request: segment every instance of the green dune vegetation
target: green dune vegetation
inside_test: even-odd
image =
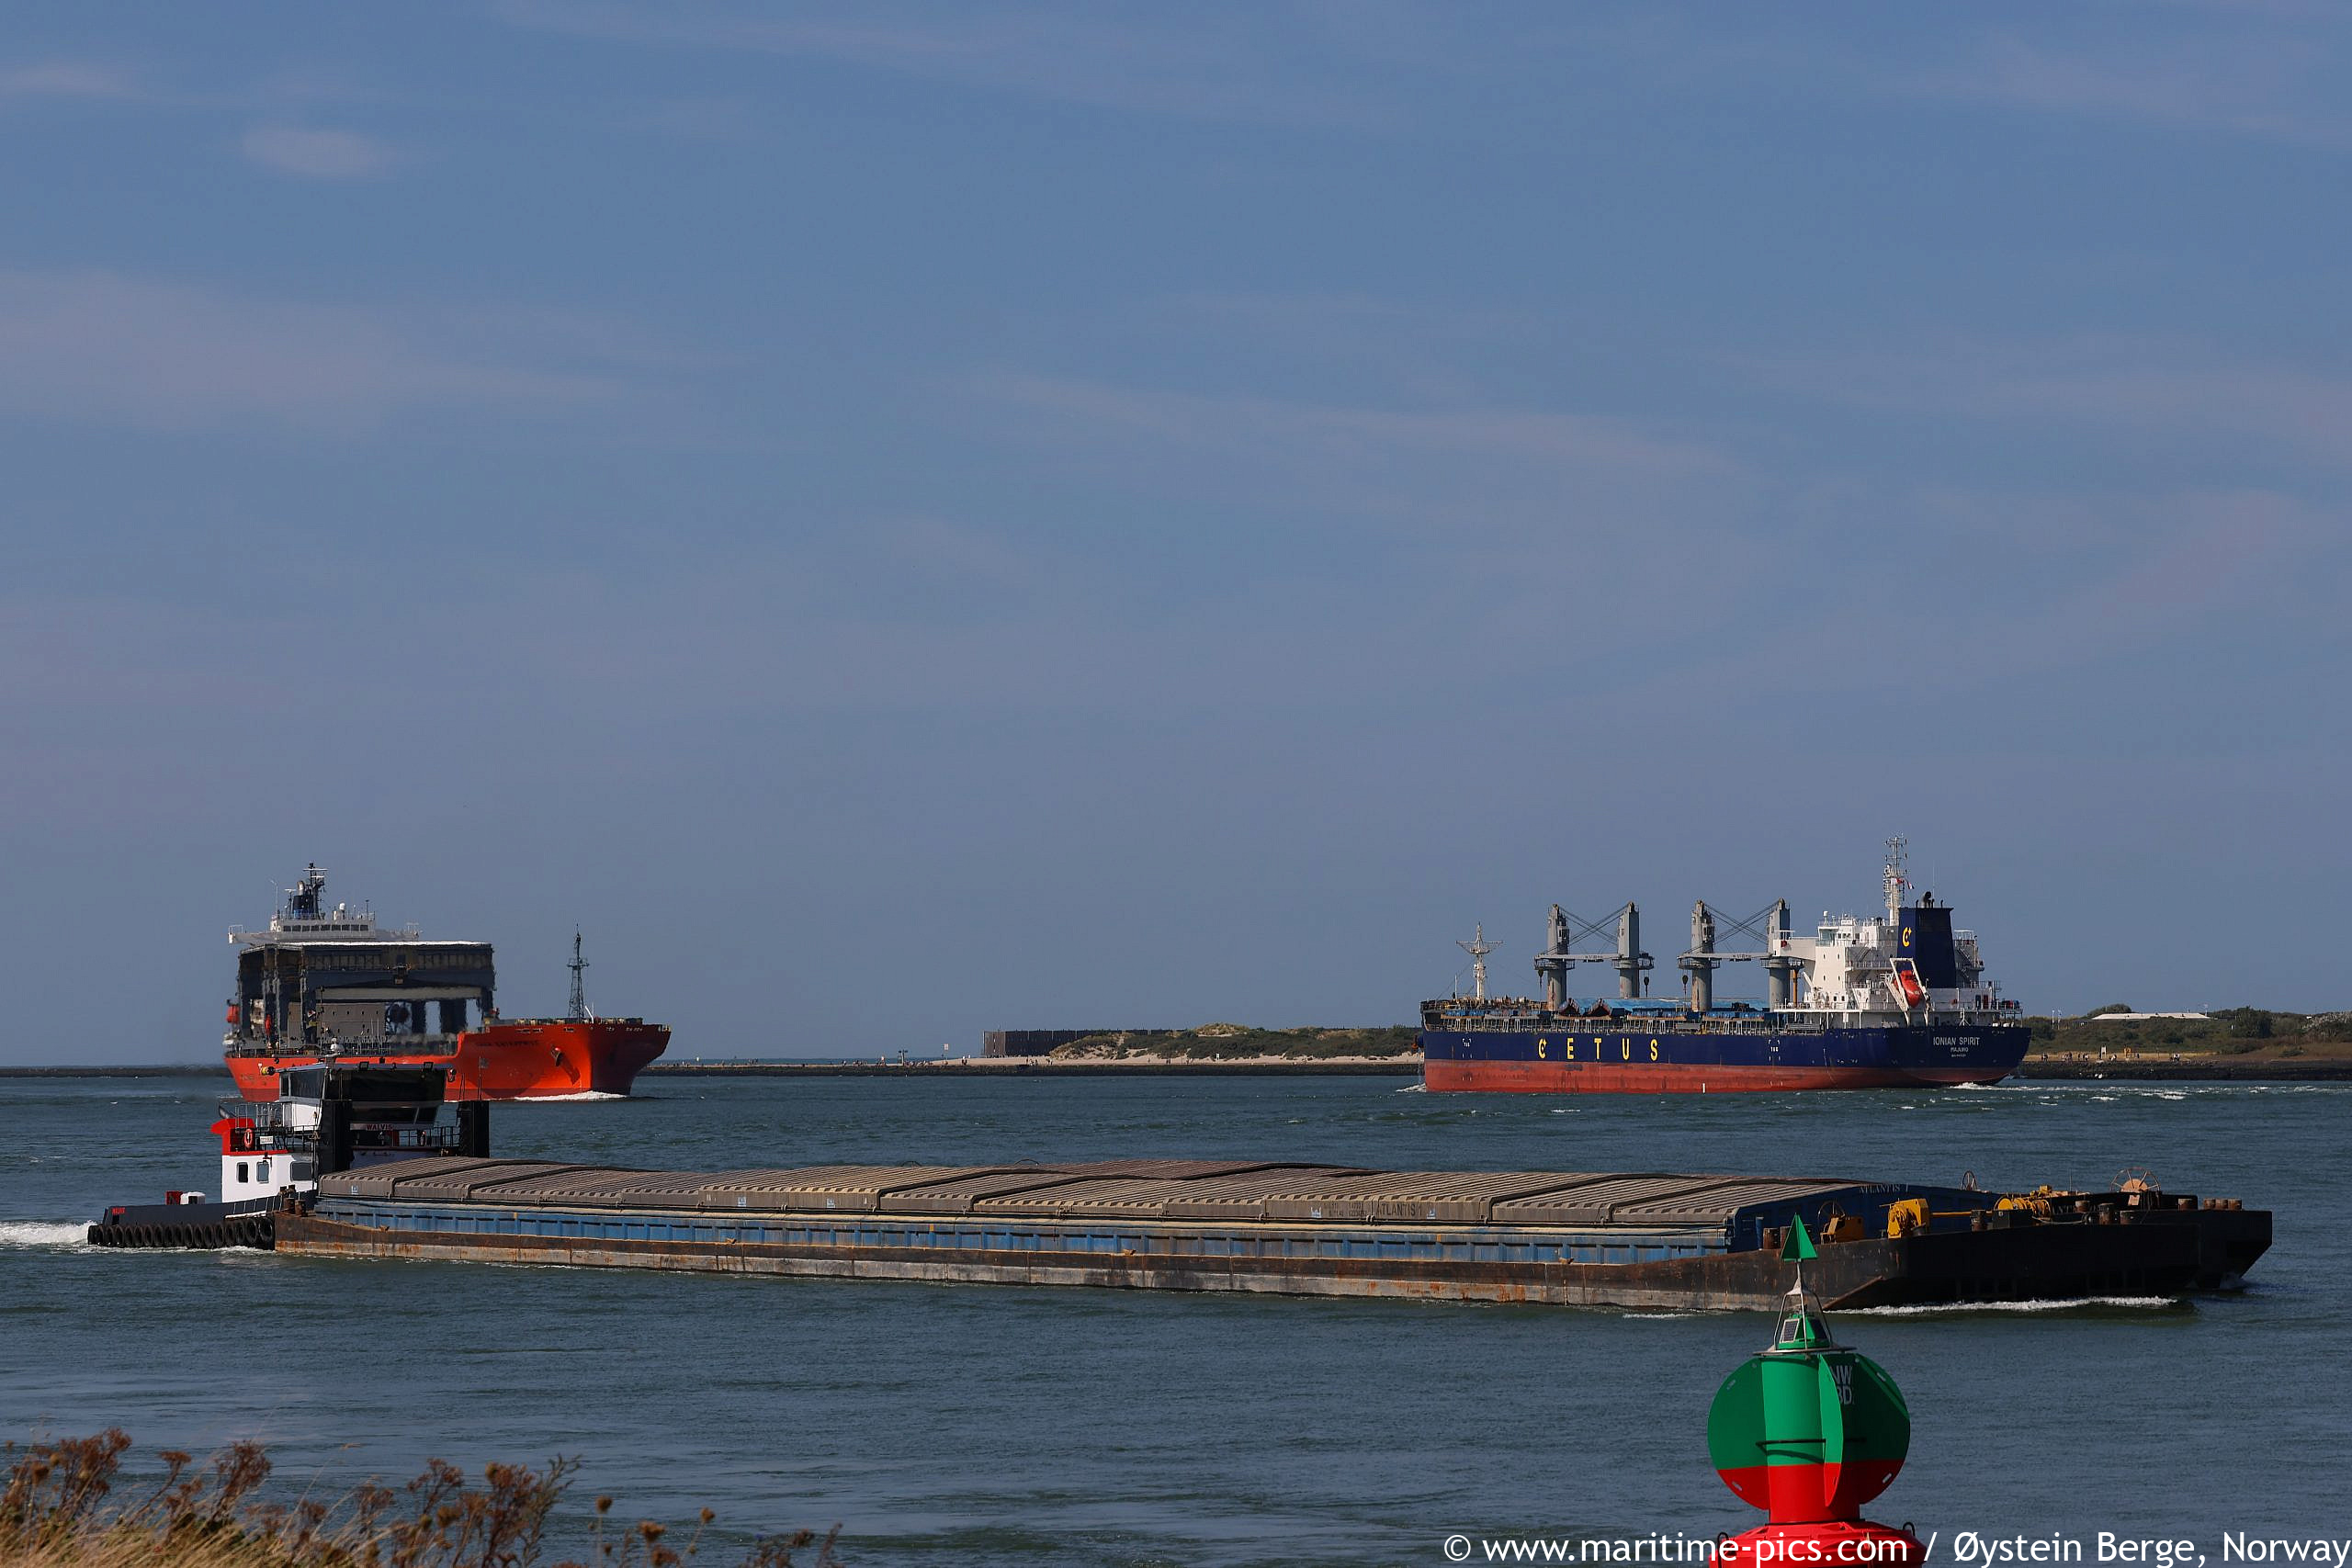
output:
[[[1267,1029],[1219,1021],[1183,1031],[1114,1032],[1082,1037],[1052,1049],[1047,1059],[1209,1061],[1277,1057],[1319,1059],[1387,1058],[1418,1056],[1419,1047],[1415,1027]]]
[[[2301,1013],[2250,1007],[2217,1010],[2202,1017],[2117,1016],[2135,1013],[2130,1006],[2117,1002],[2079,1017],[2031,1018],[2032,1055],[2075,1057],[2120,1055],[2194,1055],[2270,1060],[2352,1055],[2352,1011]]]
[[[2251,1007],[2230,1008],[2200,1017],[2117,1017],[2134,1010],[2119,1002],[2084,1016],[2030,1017],[2031,1056],[2058,1059],[2133,1056],[2207,1055],[2256,1061],[2352,1057],[2352,1011],[2302,1013]],[[1292,1059],[1340,1061],[1408,1059],[1419,1054],[1414,1026],[1274,1029],[1217,1021],[1187,1030],[1113,1032],[1081,1037],[1055,1047],[1044,1059],[1069,1062],[1195,1062]]]
[[[93,1437],[48,1439],[0,1449],[6,1482],[0,1488],[0,1568],[531,1568],[555,1555],[553,1516],[571,1480],[572,1461],[559,1459],[539,1469],[492,1463],[479,1483],[437,1460],[401,1489],[366,1483],[333,1498],[266,1486],[273,1467],[260,1445],[239,1442],[200,1466],[187,1452],[161,1451],[159,1473],[125,1474],[129,1436],[115,1427]],[[692,1529],[677,1533],[655,1520],[622,1525],[611,1519],[614,1499],[599,1496],[589,1517],[573,1529],[575,1551],[561,1555],[561,1568],[690,1568],[723,1554],[706,1551],[715,1515],[706,1507]],[[833,1551],[836,1531],[821,1538],[809,1531],[754,1539],[729,1555],[748,1568],[841,1568]]]
[[[2202,1017],[2116,1017],[2134,1010],[2119,1003],[2082,1016],[2029,1018],[2034,1057],[2075,1058],[2117,1055],[2208,1055],[2257,1061],[2352,1057],[2352,1011],[2301,1013],[2250,1007],[2220,1010]],[[1114,1032],[1083,1037],[1056,1047],[1046,1059],[1068,1061],[1227,1061],[1281,1058],[1319,1060],[1415,1058],[1419,1049],[1414,1026],[1272,1029],[1221,1021],[1182,1031]]]

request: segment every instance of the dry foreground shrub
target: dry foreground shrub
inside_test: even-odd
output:
[[[7,1467],[0,1501],[0,1568],[533,1568],[540,1562],[549,1515],[568,1486],[573,1462],[557,1458],[542,1471],[492,1463],[475,1485],[458,1469],[435,1460],[401,1490],[366,1483],[334,1501],[264,1501],[257,1495],[272,1467],[257,1443],[238,1443],[198,1468],[187,1453],[164,1450],[164,1477],[142,1496],[116,1500],[112,1495],[130,1438],[117,1427],[96,1436],[0,1447]],[[587,1534],[586,1558],[566,1558],[558,1568],[688,1568],[715,1515],[706,1507],[683,1546],[669,1545],[667,1527],[649,1519],[623,1529],[608,1522],[613,1498],[599,1496]],[[795,1552],[814,1549],[805,1568],[841,1568],[833,1551],[839,1527],[820,1540],[808,1531],[757,1539],[742,1559],[742,1568],[796,1568]]]

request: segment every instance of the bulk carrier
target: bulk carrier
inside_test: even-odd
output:
[[[496,1011],[493,949],[488,942],[424,940],[417,928],[381,928],[371,911],[324,903],[324,872],[313,863],[264,931],[232,930],[229,940],[239,947],[236,994],[228,1002],[225,1061],[246,1100],[274,1101],[285,1070],[325,1062],[438,1067],[450,1101],[628,1094],[636,1074],[665,1051],[671,1030],[638,1018],[598,1018],[585,1008],[580,939],[576,932],[569,1015],[560,1019],[503,1019]]]
[[[1680,998],[1653,998],[1645,995],[1653,957],[1641,951],[1639,912],[1634,903],[1589,922],[1552,906],[1548,946],[1533,962],[1544,989],[1542,999],[1487,996],[1484,930],[1462,946],[1473,955],[1474,993],[1424,1002],[1420,1037],[1427,1089],[1543,1092],[1710,1092],[1990,1084],[2014,1072],[2030,1042],[2020,1010],[1988,979],[1974,932],[1953,928],[1951,909],[1928,892],[1912,898],[1901,838],[1888,840],[1883,917],[1826,914],[1811,937],[1792,933],[1786,899],[1731,927],[1759,943],[1755,951],[1719,950],[1716,914],[1702,901],[1693,908],[1690,948],[1677,962],[1686,979]],[[1766,1002],[1715,1002],[1714,969],[1729,962],[1758,962],[1767,975]],[[1569,976],[1579,963],[1605,964],[1618,972],[1616,998],[1574,998]],[[1575,944],[1614,924],[1614,951],[1577,952]]]

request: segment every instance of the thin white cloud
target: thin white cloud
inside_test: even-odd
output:
[[[1616,415],[1470,400],[1402,401],[1396,406],[1143,389],[1068,378],[998,375],[961,388],[985,434],[1031,451],[1041,477],[1086,499],[1094,527],[1107,542],[1132,529],[1205,529],[1286,556],[1325,555],[1350,583],[1404,571],[1437,596],[1469,590],[1496,613],[1478,616],[1498,643],[1557,637],[1559,621],[1543,605],[1555,584],[1525,570],[1530,558],[1572,559],[1578,581],[1637,581],[1673,572],[1679,604],[1701,620],[1747,590],[1735,528],[1757,479],[1732,456],[1694,433]],[[1648,615],[1641,597],[1602,595],[1579,604],[1579,635],[1605,637]],[[1213,547],[1201,545],[1198,563],[1212,572]],[[1284,575],[1277,597],[1295,592],[1298,579]]]
[[[1728,465],[1723,455],[1700,443],[1648,430],[1634,423],[1612,417],[1524,409],[1394,410],[1238,396],[1221,397],[1124,388],[1086,381],[1032,376],[1007,376],[984,383],[985,395],[1035,409],[1181,445],[1268,451],[1298,450],[1301,445],[1343,453],[1412,450],[1473,458],[1507,459],[1547,466],[1601,467],[1668,475],[1719,471]]]
[[[51,62],[0,70],[0,100],[47,98],[129,101],[142,96],[139,85],[126,71],[89,62]]]
[[[391,149],[375,139],[346,130],[275,124],[252,127],[243,135],[241,145],[244,155],[254,163],[280,173],[318,179],[349,179],[371,177],[388,171],[397,160]]]
[[[1162,12],[1062,4],[990,9],[879,4],[827,17],[763,7],[682,9],[613,0],[504,0],[500,13],[515,25],[611,40],[829,60],[927,79],[1114,109],[1240,122],[1362,126],[1389,118],[1380,94],[1346,77],[1368,65],[1409,63],[1414,57],[1384,31],[1396,20],[1368,8],[1265,7],[1223,16],[1204,11]],[[1443,28],[1430,28],[1422,51],[1447,36]]]
[[[1995,488],[1956,490],[1855,484],[1805,504],[1800,525],[1786,530],[1772,550],[1779,561],[1757,560],[1752,581],[1768,588],[1781,625],[1823,630],[1822,655],[1805,662],[1805,682],[1815,698],[1838,703],[1858,694],[1981,690],[2017,681],[2058,679],[2160,648],[2211,642],[2217,627],[2298,641],[2335,622],[2348,560],[2340,511],[2273,491],[2135,491],[2126,487],[2061,494]],[[1650,694],[1665,701],[1677,682],[1732,691],[1753,668],[1751,653],[1728,649],[1710,663],[1669,673]],[[1917,546],[1924,538],[1951,569],[1921,570]]]
[[[1577,7],[1553,7],[1578,19],[1486,35],[1463,73],[1494,81],[1572,80],[1594,102],[1620,92],[1695,99],[1714,107],[1751,101],[1760,89],[1776,107],[1792,82],[1827,96],[1963,106],[2018,115],[2255,139],[2337,152],[2352,150],[2352,109],[2340,87],[2352,35],[2342,6],[2190,0],[2168,6],[2007,7],[2000,23],[1987,22],[1983,6],[1903,7],[1898,24],[1860,28],[1824,25],[1802,7],[1718,8],[1701,17],[1657,6],[1611,26],[1595,25]]]
[[[259,423],[340,430],[361,430],[409,411],[491,407],[525,411],[566,410],[610,402],[626,389],[607,375],[520,363],[434,321],[352,308],[282,303],[102,273],[0,273],[0,412],[174,430],[232,427]]]
[[[665,100],[648,107],[635,117],[635,122],[646,129],[681,141],[717,143],[749,141],[758,135],[763,124],[757,107],[746,98],[729,96],[705,96]]]
[[[1806,357],[1760,366],[1768,378],[1854,406],[1945,412],[1984,418],[2061,419],[2085,426],[2140,427],[2220,438],[2253,448],[2288,451],[2331,468],[2352,464],[2352,378],[2302,367],[2233,356],[2188,344],[2127,337],[2072,341],[1955,344],[1916,350]]]
[[[264,118],[266,128],[276,130],[297,116],[363,105],[380,107],[400,101],[383,90],[343,73],[311,67],[280,70],[244,81],[216,82],[196,88],[167,74],[96,60],[57,59],[10,65],[0,62],[0,104],[80,100],[128,108]],[[331,130],[321,134],[331,137],[348,134]]]
[[[2325,65],[2333,50],[2301,32],[2231,33],[2220,37],[2192,29],[2170,38],[2133,39],[2124,47],[2071,48],[2013,34],[1996,36],[1958,69],[1930,84],[1949,95],[2051,113],[2229,132],[2340,151],[2352,147],[2352,120]]]

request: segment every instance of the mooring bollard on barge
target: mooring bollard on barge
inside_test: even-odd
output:
[[[277,1250],[296,1255],[625,1267],[857,1279],[1247,1292],[1652,1308],[1774,1309],[1786,1287],[1777,1249],[1797,1222],[1825,1238],[1812,1280],[1826,1302],[1838,1307],[2183,1294],[2233,1284],[2269,1246],[2270,1214],[2151,1190],[2003,1197],[1969,1189],[1753,1176],[1520,1172],[1393,1172],[1276,1163],[1146,1160],[1055,1166],[829,1167],[705,1173],[648,1171],[517,1159],[422,1157],[322,1177],[315,1196],[275,1216]]]

